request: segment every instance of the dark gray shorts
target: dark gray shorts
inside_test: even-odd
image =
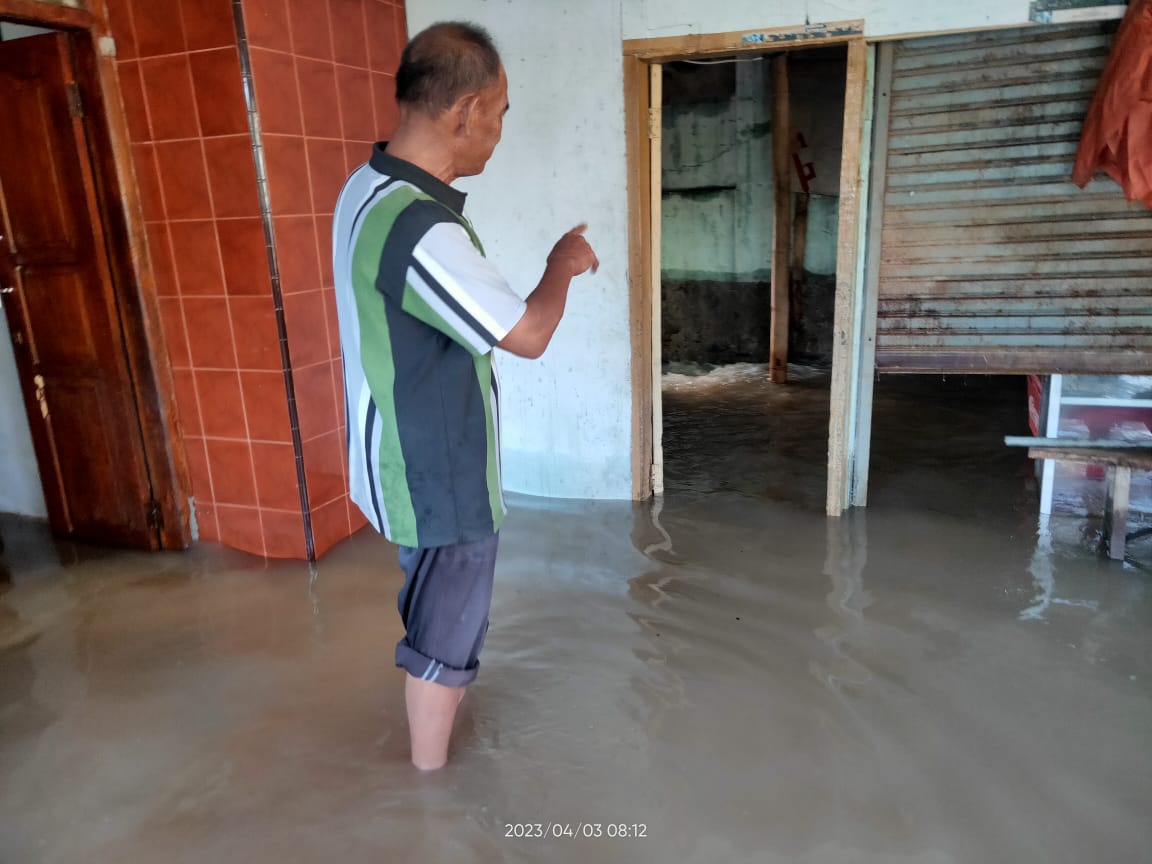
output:
[[[414,677],[452,687],[462,687],[474,681],[478,670],[478,659],[487,630],[498,541],[498,534],[482,540],[440,547],[420,548],[400,547],[399,561],[406,578],[398,597],[398,608],[407,633],[396,647],[396,664]]]

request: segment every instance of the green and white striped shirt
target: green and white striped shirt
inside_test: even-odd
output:
[[[336,206],[333,231],[333,263],[343,358],[351,498],[378,530],[399,546],[432,547],[483,539],[499,530],[506,511],[501,492],[498,383],[491,350],[520,320],[526,306],[483,253],[482,246],[462,212],[466,196],[412,164],[388,155],[384,143],[377,143],[369,162],[357,169],[346,182]]]

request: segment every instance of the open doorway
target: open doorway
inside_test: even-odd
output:
[[[45,512],[54,534],[88,542],[151,549],[186,546],[188,528],[175,486],[169,441],[141,309],[95,44],[90,31],[0,21],[0,108],[5,118],[5,144],[0,153],[0,278],[6,333],[4,411],[16,437],[1,454],[13,463],[4,467],[23,484],[21,505],[30,516]],[[28,464],[29,448],[35,455],[35,468]]]
[[[659,417],[664,491],[736,491],[820,508],[824,503],[836,284],[840,184],[848,50],[841,44],[770,54],[672,62],[662,65],[661,102],[659,310]]]

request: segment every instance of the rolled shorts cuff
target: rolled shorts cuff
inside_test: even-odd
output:
[[[409,674],[418,679],[435,683],[448,687],[465,687],[477,678],[479,664],[470,669],[462,669],[450,666],[418,652],[404,641],[397,644],[395,658],[396,666],[405,669]]]

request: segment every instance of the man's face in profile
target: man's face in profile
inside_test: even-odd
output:
[[[481,173],[501,138],[503,119],[508,109],[508,91],[505,70],[501,67],[498,80],[491,86],[480,92],[469,127],[469,136],[460,168],[460,176],[470,176]]]

